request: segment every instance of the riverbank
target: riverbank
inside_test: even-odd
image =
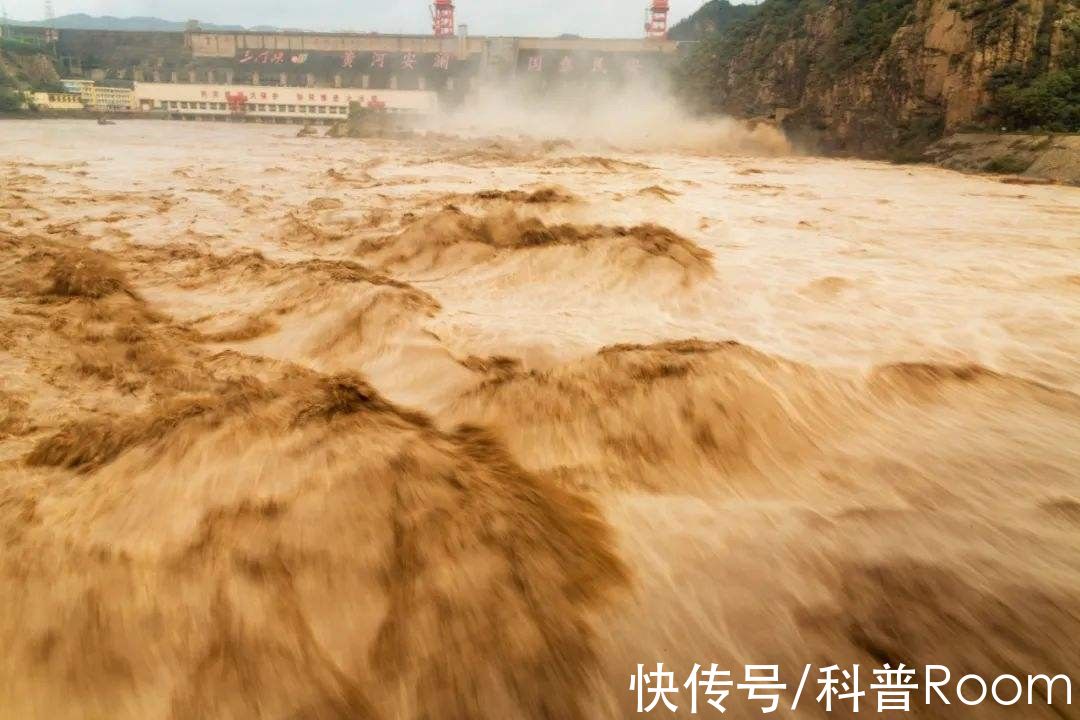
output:
[[[943,139],[930,147],[926,154],[927,158],[940,167],[967,172],[996,174],[1032,181],[1044,181],[1075,185],[1080,185],[1080,135],[1024,134],[959,133]]]

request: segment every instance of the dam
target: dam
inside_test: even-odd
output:
[[[452,37],[404,35],[369,35],[341,33],[198,32],[184,33],[184,50],[189,54],[196,80],[202,71],[230,84],[237,82],[291,86],[326,85],[370,89],[428,89],[450,94],[464,89],[477,80],[502,80],[511,77],[523,77],[541,86],[566,82],[623,82],[666,64],[678,51],[678,43],[658,38],[620,39],[509,37],[469,36],[461,33]]]
[[[618,85],[664,71],[686,45],[666,38],[664,23],[650,19],[642,38],[535,37],[470,35],[465,24],[448,30],[448,18],[435,15],[441,3],[433,5],[433,33],[427,35],[292,31],[241,31],[204,29],[194,20],[181,32],[60,29],[29,27],[14,28],[21,36],[33,38],[55,56],[62,77],[114,84],[183,84],[187,85],[349,89],[369,91],[423,91],[435,93],[441,106],[457,105],[478,84],[514,81],[539,94],[561,86]]]

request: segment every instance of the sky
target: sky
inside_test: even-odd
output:
[[[119,16],[151,16],[171,20],[195,19],[222,24],[262,25],[319,30],[342,30],[394,33],[425,33],[430,31],[429,0],[294,0],[290,2],[278,0],[136,0],[53,0],[55,16],[77,13]],[[642,35],[646,0],[455,0],[458,23],[468,23],[470,33],[486,35],[530,35],[549,36],[566,33],[600,37],[637,37]],[[44,0],[0,0],[11,19],[36,20],[44,17]],[[672,0],[672,22],[695,11],[706,0]]]

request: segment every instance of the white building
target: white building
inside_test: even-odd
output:
[[[435,92],[416,90],[374,90],[355,88],[297,87],[136,82],[134,93],[135,108],[144,112],[159,111],[185,119],[238,119],[268,122],[329,123],[345,119],[348,115],[350,103],[357,102],[369,107],[385,108],[390,113],[428,114],[437,110],[437,96]]]
[[[86,109],[101,112],[128,112],[134,109],[133,99],[134,95],[133,90],[129,88],[100,85],[91,80],[79,79],[62,79],[61,83],[65,90],[71,93],[77,93]]]

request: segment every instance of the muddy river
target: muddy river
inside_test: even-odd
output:
[[[747,665],[777,665],[785,689],[775,717],[846,717],[804,697],[796,715],[790,705],[804,667],[861,666],[864,687],[882,664],[947,665],[954,675],[1065,673],[1080,675],[1080,188],[1011,183],[927,167],[801,157],[763,141],[657,151],[510,136],[431,135],[401,140],[298,138],[294,127],[157,122],[0,121],[0,718],[245,718],[633,718],[639,700],[629,683],[639,664],[675,671],[677,715],[692,716],[686,678],[696,664],[730,670],[737,685]],[[1070,717],[1071,707],[969,707],[913,706],[913,717]],[[724,717],[760,717],[762,704],[732,686]]]

